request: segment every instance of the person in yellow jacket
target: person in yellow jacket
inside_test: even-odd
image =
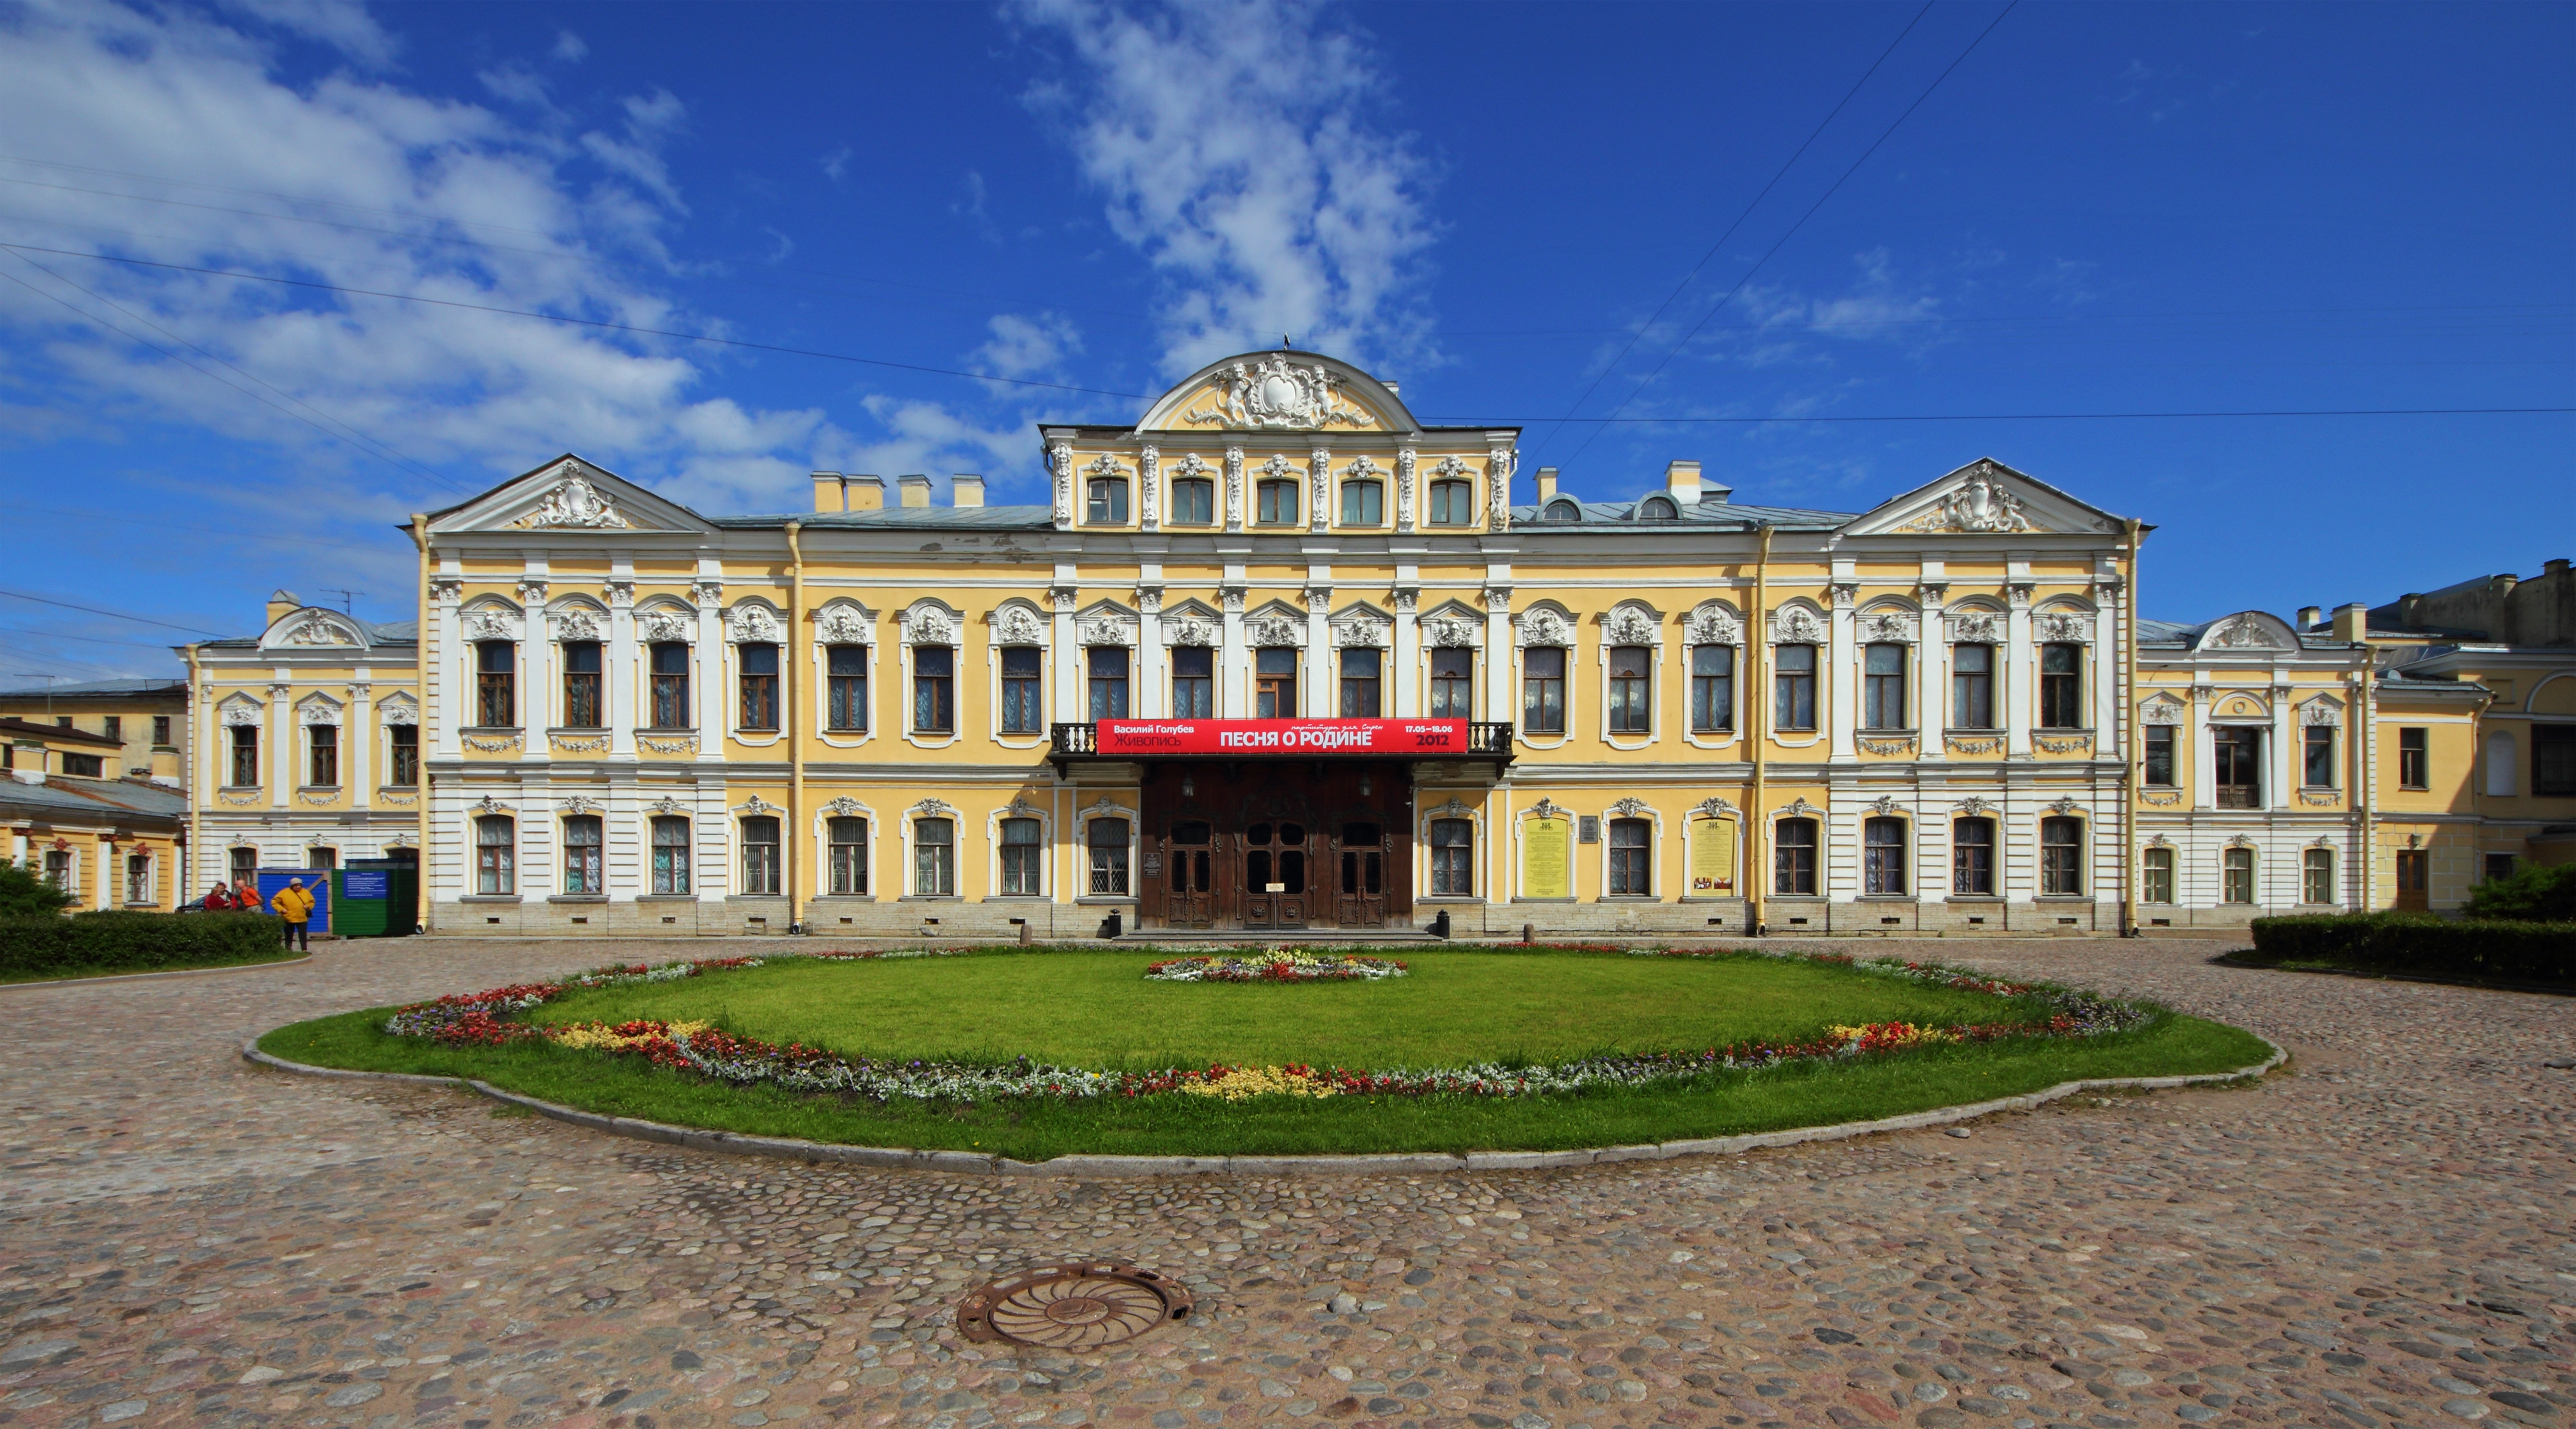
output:
[[[284,941],[286,946],[309,952],[309,920],[315,905],[314,895],[304,887],[299,877],[290,879],[289,884],[277,892],[270,900],[270,909],[284,919]]]

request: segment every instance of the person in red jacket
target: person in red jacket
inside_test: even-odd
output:
[[[227,911],[233,909],[235,905],[225,883],[219,880],[213,884],[209,892],[202,901],[204,911]]]

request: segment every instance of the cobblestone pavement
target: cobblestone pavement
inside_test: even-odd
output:
[[[293,1019],[597,963],[603,950],[570,943],[332,945],[303,967],[86,987],[1,988],[0,1097],[10,1118],[0,1183],[0,1423],[34,1426],[117,1424],[756,1426],[761,1424],[1151,1426],[1310,1422],[1532,1429],[1642,1425],[2161,1429],[2173,1425],[2576,1426],[2576,1074],[2539,1065],[2576,1049],[2576,1004],[2561,999],[2208,966],[2215,943],[2058,941],[1923,944],[1944,957],[2149,996],[2248,1025],[2294,1049],[2294,1065],[2258,1088],[2089,1099],[1947,1132],[1930,1131],[1735,1158],[1458,1177],[1030,1181],[860,1171],[676,1152],[513,1114],[461,1093],[304,1079],[242,1064],[242,1038]],[[976,1283],[1075,1256],[1129,1259],[1190,1278],[1203,1314],[1099,1357],[999,1353],[956,1340],[947,1312]]]

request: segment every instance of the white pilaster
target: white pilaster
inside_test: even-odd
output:
[[[1246,602],[1245,567],[1229,566],[1224,569],[1224,583],[1221,588],[1221,642],[1214,668],[1217,682],[1215,710],[1219,718],[1245,718],[1250,712],[1253,699],[1244,630],[1244,610]]]
[[[2000,695],[2007,697],[2007,758],[2027,758],[2032,752],[2031,735],[2038,689],[2030,617],[2031,586],[2017,580],[2008,586],[2006,664],[2010,674]]]
[[[2213,693],[2213,688],[2196,680],[2191,692],[2191,721],[2189,729],[2193,763],[2192,792],[2194,809],[2204,810],[2214,807],[2215,764],[2210,717]]]
[[[1419,593],[1412,587],[1398,587],[1394,593],[1395,616],[1392,634],[1392,702],[1387,711],[1395,717],[1423,717],[1428,714],[1421,693],[1420,657],[1422,649],[1418,611]]]
[[[1050,657],[1053,663],[1053,689],[1054,721],[1068,723],[1084,719],[1081,663],[1082,653],[1076,639],[1074,616],[1077,598],[1074,568],[1068,565],[1058,565],[1055,584],[1050,590],[1051,618]]]
[[[348,788],[352,806],[361,810],[371,808],[374,785],[373,759],[376,724],[373,715],[369,667],[356,667],[341,735],[345,741],[343,783]]]
[[[2297,806],[2294,791],[2300,787],[2299,761],[2303,753],[2297,746],[2300,735],[2294,716],[2289,670],[2277,667],[2272,673],[2271,719],[2261,803],[2268,810]]]
[[[465,700],[465,671],[461,651],[460,605],[462,590],[461,568],[451,556],[441,576],[431,582],[431,598],[435,607],[420,654],[424,717],[432,735],[426,757],[452,761],[462,757],[459,729],[474,718]]]
[[[1304,592],[1304,601],[1307,608],[1307,678],[1302,682],[1306,688],[1300,703],[1310,717],[1331,717],[1337,709],[1335,655],[1330,637],[1329,616],[1332,597],[1330,567],[1310,567],[1310,584]],[[1318,571],[1324,584],[1311,584],[1318,579]]]
[[[1491,720],[1512,722],[1516,728],[1520,712],[1512,687],[1515,648],[1510,620],[1512,591],[1508,584],[1489,585],[1483,591],[1487,613],[1487,628],[1485,645],[1486,707]]]
[[[523,652],[524,684],[520,694],[520,720],[524,733],[520,759],[540,764],[549,760],[551,747],[544,731],[554,723],[553,709],[555,653],[544,611],[549,587],[544,559],[532,557],[526,563],[525,573],[517,588],[523,611]]]
[[[1313,506],[1309,526],[1311,532],[1320,534],[1329,530],[1331,515],[1330,504],[1332,495],[1330,473],[1331,455],[1328,447],[1319,441],[1310,450],[1309,484]]]
[[[1138,483],[1141,529],[1149,532],[1158,530],[1163,501],[1160,455],[1157,445],[1149,443],[1142,447],[1139,458]]]
[[[1948,712],[1949,644],[1943,608],[1947,587],[1928,578],[1917,590],[1922,608],[1917,656],[1920,683],[1914,721],[1919,732],[1918,759],[1939,760],[1945,757],[1946,720]]]
[[[283,810],[289,806],[291,789],[299,776],[297,763],[300,752],[295,735],[291,677],[287,667],[275,667],[272,672],[272,682],[268,687],[271,756],[265,774],[272,807]]]
[[[1139,612],[1138,640],[1131,686],[1131,710],[1138,718],[1153,718],[1170,714],[1169,703],[1164,697],[1169,690],[1160,625],[1160,614],[1163,592],[1159,584],[1141,584],[1135,593]],[[1148,574],[1159,577],[1159,567],[1150,567]]]
[[[1840,762],[1855,757],[1854,732],[1857,723],[1862,655],[1854,636],[1856,586],[1839,573],[1830,588],[1830,649],[1827,664],[1827,688],[1830,728],[1830,757]],[[1828,827],[1839,827],[1832,820]]]
[[[633,586],[631,565],[622,557],[616,560],[604,594],[609,608],[609,639],[603,679],[606,709],[603,715],[610,727],[610,756],[631,761],[635,755],[634,729],[639,673],[633,614]]]

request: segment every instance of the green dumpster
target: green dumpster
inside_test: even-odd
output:
[[[417,865],[411,861],[387,859],[353,859],[332,874],[332,889],[337,917],[335,931],[344,937],[404,936],[416,928]]]

